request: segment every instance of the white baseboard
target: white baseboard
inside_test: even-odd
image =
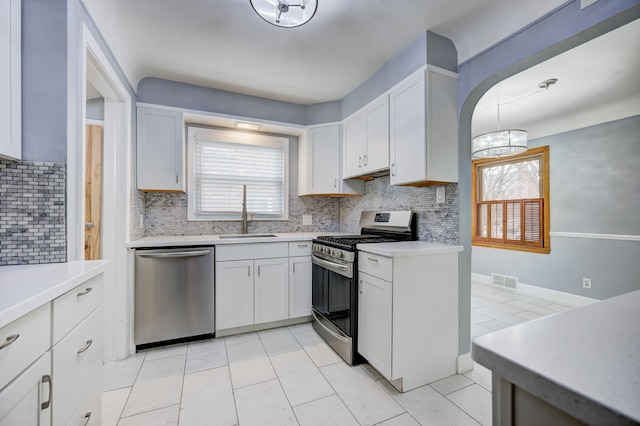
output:
[[[521,294],[534,296],[546,299],[557,303],[570,305],[573,306],[586,306],[598,301],[597,299],[590,298],[583,296],[573,294],[526,284],[519,282],[516,290],[506,288],[505,291],[509,291]],[[475,273],[472,273],[472,280],[477,283],[491,285],[491,277]]]
[[[461,374],[465,372],[473,370],[474,366],[474,362],[471,357],[471,352],[458,355],[457,362],[457,374]]]

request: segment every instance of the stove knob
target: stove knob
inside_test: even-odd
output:
[[[341,251],[337,251],[335,255],[336,255],[337,258],[342,258],[344,257],[344,253]]]
[[[329,254],[331,253],[331,249],[329,247],[325,247],[324,252],[325,254]]]

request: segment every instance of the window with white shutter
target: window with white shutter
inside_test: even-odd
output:
[[[472,218],[473,244],[476,245],[548,253],[550,249],[549,232],[549,192],[548,147],[529,149],[525,154],[495,159],[486,159],[473,161],[473,204],[474,212]]]
[[[242,211],[243,189],[246,184],[247,212],[255,220],[288,220],[288,138],[227,130],[218,130],[189,126],[188,131],[188,153],[189,163],[188,202],[189,220],[240,220]]]

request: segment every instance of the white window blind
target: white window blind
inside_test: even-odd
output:
[[[189,133],[191,173],[190,171],[189,210],[191,219],[220,219],[239,220],[242,209],[243,186],[246,185],[248,214],[255,219],[286,219],[288,212],[287,169],[288,139],[238,132],[194,128],[190,128]]]

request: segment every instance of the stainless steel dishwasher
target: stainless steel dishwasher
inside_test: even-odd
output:
[[[135,290],[134,341],[137,349],[202,338],[211,337],[214,332],[214,247],[174,247],[170,248],[137,249],[135,256]]]

